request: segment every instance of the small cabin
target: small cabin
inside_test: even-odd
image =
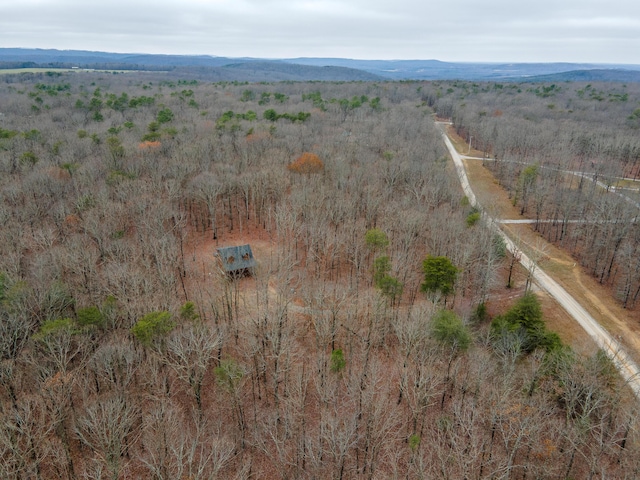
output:
[[[253,274],[253,270],[257,264],[249,244],[237,246],[217,248],[217,253],[224,271],[229,275],[235,278]]]

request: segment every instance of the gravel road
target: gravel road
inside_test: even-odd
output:
[[[613,361],[621,375],[629,385],[639,400],[640,398],[640,369],[622,348],[618,342],[561,286],[526,255],[519,250],[514,243],[499,226],[499,222],[488,216],[483,210],[471,188],[462,159],[445,133],[443,133],[443,138],[452,158],[463,189],[471,205],[482,211],[483,220],[503,238],[508,249],[512,254],[517,253],[520,257],[520,262],[528,271],[532,272],[533,281],[550,295],[576,320],[595,342]]]

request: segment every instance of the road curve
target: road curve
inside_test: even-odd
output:
[[[526,255],[520,251],[514,243],[499,226],[499,222],[493,219],[483,210],[471,188],[465,168],[460,155],[456,150],[446,133],[442,132],[443,138],[453,160],[462,188],[471,205],[482,211],[482,219],[503,238],[508,249],[513,254],[517,254],[520,258],[520,262],[531,274],[534,282],[556,300],[582,327],[613,362],[638,399],[640,399],[640,370],[636,364],[622,348],[618,342],[561,286],[547,274]]]

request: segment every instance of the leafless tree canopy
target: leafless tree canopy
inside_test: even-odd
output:
[[[537,225],[542,234],[570,249],[604,283],[611,284],[628,309],[636,305],[640,289],[639,240],[635,206],[597,186],[640,174],[636,86],[431,83],[208,83],[163,78],[162,74],[78,72],[0,76],[0,385],[0,478],[193,479],[240,478],[638,478],[640,461],[635,405],[604,355],[582,358],[567,347],[551,353],[522,351],[521,331],[491,339],[487,320],[476,309],[503,288],[509,261],[486,225],[469,222],[469,210],[433,119],[434,112],[452,118],[461,132],[496,161],[489,165],[525,213],[556,222]],[[216,247],[250,243],[258,264],[252,275],[231,279],[215,261]],[[453,293],[421,292],[425,256],[447,257],[457,271]],[[433,334],[433,320],[443,308],[455,311],[456,326],[472,339],[466,350]],[[303,155],[314,155],[324,168],[300,173],[287,168]],[[375,228],[389,239],[373,249],[364,236]],[[570,223],[575,218],[595,219],[590,223]],[[374,265],[385,267],[374,281]]]
[[[469,143],[469,147],[483,152],[490,161],[485,162],[508,192],[521,212],[537,222],[536,229],[549,240],[565,248],[602,284],[609,286],[625,308],[634,308],[640,301],[640,231],[637,220],[640,208],[640,197],[637,181],[640,177],[640,117],[638,84],[588,84],[584,83],[534,84],[438,82],[421,89],[424,100],[442,115],[452,118],[458,131]]]

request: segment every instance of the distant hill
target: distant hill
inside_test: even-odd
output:
[[[361,60],[334,58],[306,58],[280,59],[232,58],[204,55],[166,55],[131,53],[115,53],[71,50],[0,48],[0,69],[36,67],[51,68],[77,68],[165,71],[215,80],[260,81],[305,81],[312,80],[345,81],[418,80],[439,80],[452,79],[482,81],[582,81],[639,82],[640,65],[609,65],[577,63],[460,63],[435,60]]]
[[[271,61],[272,62],[262,62],[255,61],[228,65],[220,68],[220,70],[242,72],[245,78],[249,75],[255,77],[255,81],[260,81],[272,79],[276,76],[283,80],[300,81],[304,79],[310,79],[322,81],[378,81],[385,80],[382,76],[357,69],[339,66],[314,66],[302,65],[291,63]]]
[[[385,77],[399,80],[404,79],[445,80],[445,79],[518,81],[545,76],[573,72],[605,71],[609,73],[608,77],[597,73],[604,81],[637,81],[635,74],[640,71],[640,65],[604,65],[579,63],[464,63],[444,62],[436,60],[357,60],[326,58],[294,58],[285,61],[297,64],[320,66],[327,65],[342,66],[359,69]],[[574,80],[578,81],[582,79],[579,73]]]
[[[640,82],[640,71],[633,70],[613,69],[594,69],[590,70],[576,70],[554,74],[529,77],[524,81],[539,82],[562,82],[566,81],[585,82],[624,82],[629,83],[636,82]]]
[[[308,81],[312,80],[335,81],[378,81],[385,80],[382,76],[356,69],[340,66],[323,66],[299,65],[283,61],[242,58],[233,59],[224,57],[138,54],[127,54],[96,52],[30,49],[0,48],[0,69],[30,68],[34,67],[49,68],[71,68],[75,67],[85,69],[165,71],[177,75],[187,75],[204,80],[217,81]]]
[[[53,64],[70,64],[83,68],[98,64],[112,64],[152,66],[209,66],[213,67],[220,66],[230,63],[230,59],[222,57],[204,56],[165,55],[155,54],[140,54],[134,53],[128,54],[88,51],[68,50],[38,49],[0,48],[0,61],[5,62],[15,61],[32,62],[40,65]]]

